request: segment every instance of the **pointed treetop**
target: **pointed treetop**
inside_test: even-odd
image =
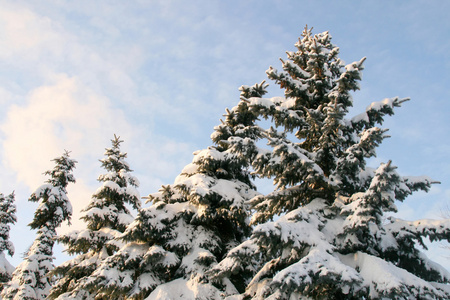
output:
[[[114,138],[115,139],[111,140],[113,145],[113,148],[119,148],[121,142],[122,144],[123,140],[120,139],[120,136],[116,136],[116,134],[114,134]]]
[[[39,202],[39,206],[36,211],[33,221],[28,225],[33,229],[41,228],[44,226],[55,228],[59,227],[62,221],[66,220],[70,223],[72,212],[72,207],[67,196],[66,188],[69,182],[76,182],[72,172],[77,161],[69,158],[70,151],[65,150],[62,156],[59,157],[52,160],[55,164],[54,168],[43,173],[50,176],[46,183],[37,188],[35,192],[33,192],[28,201]]]
[[[124,159],[127,157],[127,153],[121,152],[120,145],[123,142],[118,135],[114,135],[114,139],[111,140],[112,144],[112,148],[106,148],[105,154],[106,158],[100,159],[100,161],[105,169],[111,172],[118,173],[122,171],[120,170],[124,170],[127,172],[132,172],[128,164]]]
[[[301,35],[303,37],[311,36],[312,34],[313,27],[312,27],[308,29],[308,25],[306,24],[303,31]]]
[[[71,152],[65,149],[63,155],[59,157],[52,160],[56,163],[54,168],[45,172],[44,171],[44,175],[51,175],[47,182],[55,186],[66,187],[69,182],[75,183],[75,179],[71,172],[74,168],[77,161],[69,158]]]

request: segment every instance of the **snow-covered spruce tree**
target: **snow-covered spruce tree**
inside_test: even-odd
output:
[[[257,195],[246,167],[247,162],[229,151],[229,144],[225,141],[231,136],[253,136],[256,130],[247,130],[255,120],[253,114],[246,114],[247,105],[244,101],[239,108],[240,114],[228,111],[222,124],[216,127],[211,137],[216,142],[215,146],[196,152],[191,164],[187,165],[172,185],[163,186],[159,192],[148,196],[152,206],[141,209],[137,217],[120,238],[127,244],[116,253],[104,261],[85,285],[99,299],[104,297],[134,299],[221,299],[224,295],[236,293],[235,284],[242,284],[241,275],[237,274],[214,285],[208,282],[204,275],[206,271],[224,257],[228,250],[243,242],[250,232],[247,201]],[[243,97],[253,97],[262,96],[265,92],[265,83],[251,87],[245,86],[241,88]]]
[[[6,250],[11,257],[14,255],[14,246],[9,239],[10,228],[10,224],[14,224],[17,220],[16,215],[16,207],[14,203],[15,199],[14,193],[12,193],[6,197],[0,193],[0,292],[3,287],[3,283],[8,282],[11,278],[12,272],[14,271],[14,267],[7,261],[4,251]]]
[[[87,291],[80,288],[84,282],[100,264],[104,259],[113,254],[120,248],[120,244],[114,239],[121,234],[134,218],[127,207],[127,204],[137,210],[141,207],[140,197],[137,189],[139,182],[136,177],[132,176],[130,166],[125,160],[127,154],[120,151],[120,145],[123,141],[116,135],[112,141],[112,147],[105,150],[106,158],[99,160],[107,173],[99,176],[97,180],[103,184],[92,196],[92,200],[84,210],[84,215],[80,218],[86,222],[86,229],[71,232],[65,235],[58,237],[58,241],[64,243],[67,247],[66,252],[72,255],[77,254],[74,258],[55,268],[51,273],[59,279],[52,288],[49,295],[49,299],[95,299]]]
[[[2,299],[40,300],[46,298],[50,290],[52,281],[48,274],[53,268],[53,247],[57,233],[56,228],[60,226],[63,221],[70,221],[72,213],[72,207],[67,196],[66,188],[69,182],[75,182],[72,172],[77,161],[69,158],[69,153],[67,150],[62,156],[55,159],[55,167],[52,169],[43,173],[50,176],[46,184],[41,185],[35,192],[31,194],[29,201],[38,202],[39,206],[35,212],[33,220],[29,225],[32,229],[37,229],[37,237],[28,251],[24,260],[15,270],[10,281],[5,285],[1,295]]]
[[[250,238],[230,251],[225,258],[207,274],[211,280],[223,280],[235,274],[251,274],[246,279],[246,289],[234,298],[258,299],[448,299],[450,295],[448,285],[450,274],[442,267],[432,262],[416,247],[417,243],[426,249],[422,239],[427,237],[432,241],[450,238],[449,220],[436,221],[424,220],[409,222],[385,216],[396,211],[395,200],[402,201],[416,190],[428,190],[433,182],[429,177],[401,177],[390,160],[375,170],[366,166],[367,159],[374,156],[376,147],[387,137],[386,130],[378,127],[385,115],[393,115],[393,109],[408,99],[394,98],[372,103],[365,112],[352,118],[347,117],[352,101],[350,93],[358,89],[364,59],[345,66],[338,57],[339,49],[331,43],[331,36],[326,32],[314,35],[306,28],[296,45],[297,52],[287,52],[288,60],[282,61],[283,72],[270,67],[267,71],[268,76],[284,90],[285,97],[243,99],[254,114],[268,119],[274,126],[261,133],[267,140],[268,148],[257,147],[262,143],[237,136],[228,138],[232,152],[250,160],[257,176],[272,178],[276,186],[272,194],[258,196],[250,201],[255,212],[251,221],[255,226]]]

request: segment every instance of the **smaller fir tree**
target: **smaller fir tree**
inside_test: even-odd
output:
[[[158,193],[150,195],[151,206],[140,210],[139,214],[120,238],[127,243],[118,252],[104,261],[85,285],[99,299],[110,297],[141,300],[142,299],[222,299],[224,295],[236,293],[236,285],[242,284],[241,275],[233,276],[229,279],[213,284],[207,280],[204,274],[227,254],[228,250],[242,242],[247,238],[250,231],[247,201],[257,195],[247,168],[246,161],[229,151],[228,137],[238,135],[243,138],[257,134],[258,130],[251,127],[255,120],[253,114],[246,112],[248,108],[244,102],[238,109],[242,114],[237,114],[227,111],[226,118],[215,130],[211,137],[215,145],[194,153],[193,161],[185,167],[172,185],[163,186]],[[258,97],[265,93],[265,83],[251,87],[241,87],[241,97]]]
[[[98,181],[103,184],[92,196],[92,200],[84,210],[84,215],[80,218],[86,222],[86,229],[71,232],[57,239],[67,246],[66,252],[72,255],[77,253],[76,257],[55,268],[51,273],[59,278],[49,294],[49,299],[94,299],[87,291],[81,288],[84,282],[100,264],[104,259],[112,255],[119,249],[120,243],[114,239],[120,235],[134,218],[127,207],[129,205],[137,210],[141,205],[139,193],[136,188],[140,185],[138,179],[131,175],[132,170],[125,160],[127,154],[120,151],[120,145],[123,141],[118,137],[114,136],[111,148],[107,148],[105,154],[106,158],[100,160],[102,167],[108,172],[99,176]]]
[[[4,195],[0,193],[0,285],[0,291],[3,289],[3,284],[9,281],[14,270],[14,268],[6,259],[4,251],[6,250],[11,257],[13,256],[15,251],[14,246],[9,239],[10,228],[10,224],[14,224],[17,220],[16,215],[15,197],[14,192],[9,195],[5,197]]]
[[[69,153],[67,150],[62,156],[53,160],[56,164],[53,170],[46,171],[44,174],[50,176],[46,183],[41,186],[30,196],[29,201],[38,202],[39,205],[34,215],[34,220],[28,225],[33,229],[37,229],[37,236],[31,247],[28,251],[24,260],[15,270],[10,281],[6,285],[1,295],[4,300],[22,299],[25,300],[41,300],[46,298],[52,285],[51,279],[48,275],[53,268],[53,246],[57,235],[56,230],[65,220],[69,222],[72,214],[72,207],[67,196],[66,188],[69,182],[76,182],[72,172],[77,161],[69,158]]]

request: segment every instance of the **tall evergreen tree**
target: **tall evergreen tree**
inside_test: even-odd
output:
[[[7,261],[4,251],[6,250],[11,257],[14,255],[14,246],[9,239],[10,228],[10,224],[14,224],[17,220],[16,215],[15,197],[14,193],[12,193],[6,197],[0,193],[0,292],[3,287],[3,283],[8,282],[11,278],[12,272],[14,271],[14,267]]]
[[[47,298],[51,285],[51,279],[48,275],[53,268],[53,248],[56,236],[56,228],[60,226],[64,220],[70,222],[72,212],[72,208],[68,198],[66,188],[69,182],[76,182],[72,172],[77,161],[69,158],[69,153],[67,150],[62,156],[55,159],[55,167],[51,170],[45,172],[44,174],[50,176],[46,184],[41,185],[35,192],[31,194],[29,201],[38,202],[39,205],[34,215],[33,221],[28,225],[33,229],[37,229],[37,236],[31,247],[28,251],[24,260],[14,271],[11,281],[7,283],[1,295],[3,299],[39,300]]]
[[[229,151],[229,144],[225,141],[231,136],[253,136],[254,129],[249,129],[255,120],[254,115],[245,113],[248,108],[246,103],[242,103],[238,109],[240,114],[228,112],[222,124],[216,127],[211,137],[216,142],[214,146],[196,152],[191,164],[187,165],[172,185],[163,186],[160,192],[149,196],[150,207],[141,209],[137,217],[120,238],[127,243],[116,254],[106,259],[95,272],[85,287],[96,294],[96,298],[157,299],[219,299],[228,294],[236,293],[236,284],[241,284],[239,274],[212,285],[204,276],[205,272],[223,258],[229,250],[246,239],[250,231],[246,202],[257,194],[251,182],[251,177],[246,168],[246,161]],[[242,87],[242,94],[255,97],[264,95],[266,85],[264,83],[251,87]]]
[[[442,267],[430,261],[417,247],[417,243],[425,248],[423,238],[428,237],[431,241],[450,238],[450,224],[448,220],[440,221],[423,220],[410,222],[391,217],[386,220],[386,214],[396,212],[395,200],[402,201],[416,190],[428,190],[434,181],[427,177],[401,177],[390,161],[374,170],[366,166],[367,159],[374,156],[376,147],[387,137],[386,130],[377,127],[386,115],[392,115],[394,107],[399,107],[406,99],[394,98],[372,103],[363,113],[353,118],[347,117],[352,101],[351,92],[358,89],[364,59],[345,66],[338,57],[339,48],[332,44],[328,32],[314,35],[306,27],[295,52],[287,52],[288,60],[282,61],[283,72],[270,67],[266,75],[284,90],[285,97],[243,99],[256,117],[264,117],[274,124],[259,135],[267,140],[267,147],[262,147],[258,139],[250,141],[237,136],[227,138],[232,152],[249,160],[258,176],[272,178],[276,186],[272,193],[255,197],[250,201],[255,212],[251,221],[255,227],[250,238],[230,251],[225,259],[213,268],[208,274],[212,279],[223,280],[237,274],[249,274],[245,279],[246,289],[241,291],[245,299],[420,299],[448,299],[450,274]]]
[[[140,197],[137,189],[139,182],[136,177],[132,176],[130,166],[125,160],[127,154],[120,151],[120,145],[123,141],[116,135],[112,141],[112,147],[105,150],[106,158],[99,160],[107,173],[99,176],[97,180],[103,184],[92,196],[92,200],[84,210],[84,215],[80,218],[86,222],[86,229],[71,232],[57,239],[67,246],[66,252],[72,255],[77,253],[77,256],[54,269],[52,274],[57,276],[58,280],[51,290],[49,299],[94,299],[87,291],[81,288],[84,282],[100,264],[104,259],[114,254],[121,245],[115,240],[134,219],[127,206],[128,205],[137,210],[141,207]]]

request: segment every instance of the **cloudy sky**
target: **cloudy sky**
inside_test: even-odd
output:
[[[97,176],[103,172],[98,161],[115,133],[125,140],[121,148],[128,153],[128,161],[141,182],[140,193],[144,196],[157,191],[160,185],[171,183],[183,167],[191,161],[193,151],[204,148],[211,144],[209,137],[227,107],[233,107],[239,101],[239,85],[251,85],[266,79],[265,71],[271,65],[280,69],[280,58],[292,50],[305,24],[314,27],[314,33],[329,31],[341,51],[341,58],[348,63],[367,57],[361,91],[354,94],[354,115],[372,102],[395,96],[412,98],[384,123],[393,138],[385,141],[372,163],[374,167],[391,158],[402,175],[427,175],[442,182],[427,193],[418,193],[399,205],[399,216],[406,219],[441,218],[441,209],[450,204],[450,128],[448,120],[450,109],[450,22],[447,15],[450,10],[450,2],[442,1],[234,1],[172,1],[168,0],[126,1],[48,0],[44,1],[0,0],[0,177],[0,192],[7,194],[15,190],[19,219],[11,233],[17,254],[8,260],[16,266],[36,235],[26,225],[30,222],[37,205],[27,201],[30,193],[47,179],[41,174],[54,166],[50,160],[62,154],[65,149],[72,151],[71,156],[79,162],[75,171],[77,183],[69,187],[69,195],[74,207],[74,227],[80,226],[78,211],[86,206],[92,193],[98,188]],[[450,269],[450,251],[437,244],[428,255]],[[269,96],[280,96],[282,91],[272,85]],[[66,258],[57,252],[57,264]]]

